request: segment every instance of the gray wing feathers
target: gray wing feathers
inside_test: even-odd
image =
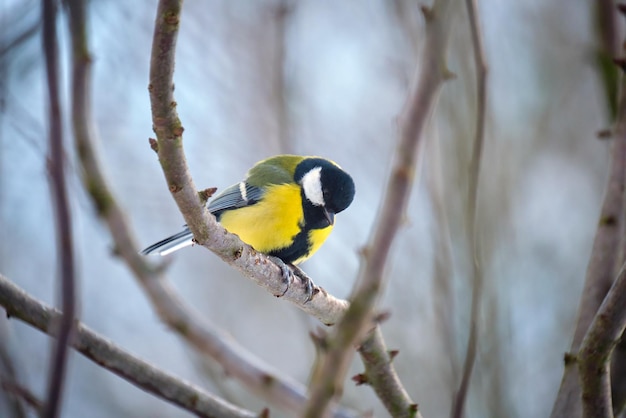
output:
[[[148,247],[140,253],[144,255],[158,254],[164,256],[187,246],[193,245],[193,235],[189,229],[186,226],[183,231],[162,240]]]
[[[245,182],[241,182],[227,188],[208,204],[208,208],[211,213],[216,214],[225,210],[239,208],[251,205],[257,202],[263,196],[263,192],[259,187],[252,186]]]

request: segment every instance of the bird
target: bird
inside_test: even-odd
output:
[[[224,228],[258,251],[267,255],[279,266],[288,284],[292,273],[304,282],[309,300],[312,292],[312,282],[297,265],[310,258],[327,239],[335,224],[335,216],[349,207],[355,196],[355,185],[351,176],[333,161],[318,156],[277,155],[258,162],[248,172],[244,180],[227,188],[208,203],[207,208]],[[192,233],[186,225],[182,231],[145,248],[141,253],[145,255],[157,254],[164,256],[194,244]]]

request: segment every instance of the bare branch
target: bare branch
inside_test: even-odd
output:
[[[18,400],[22,400],[39,414],[43,411],[43,404],[29,389],[9,378],[0,375],[0,387],[7,393],[11,395]],[[23,411],[20,403],[20,408],[15,410],[15,417],[26,417],[27,415],[25,411]]]
[[[434,306],[434,327],[441,336],[443,353],[442,357],[448,359],[449,373],[442,372],[442,378],[445,382],[452,400],[460,375],[460,365],[457,358],[458,348],[457,336],[455,331],[454,320],[456,312],[456,301],[453,290],[454,280],[454,272],[452,254],[452,244],[447,209],[442,181],[441,145],[437,137],[432,137],[427,140],[425,151],[428,158],[425,158],[426,166],[429,170],[427,174],[428,185],[427,185],[430,201],[433,206],[433,246],[435,255],[433,277],[433,293],[432,297],[438,301]]]
[[[414,175],[417,156],[417,147],[422,136],[427,121],[435,102],[439,89],[449,74],[444,64],[450,19],[451,0],[437,0],[432,9],[423,9],[426,20],[425,45],[421,61],[421,67],[416,74],[417,83],[414,92],[410,96],[403,112],[395,162],[375,230],[365,251],[357,284],[351,297],[352,303],[333,334],[330,343],[330,349],[323,359],[322,371],[311,387],[311,395],[305,416],[310,417],[322,416],[332,400],[340,395],[347,370],[353,355],[353,347],[371,327],[371,318],[375,303],[383,286],[383,275],[388,253],[399,226],[406,207]],[[396,416],[414,416],[420,413],[412,408]]]
[[[626,328],[626,263],[622,268],[615,282],[597,313],[582,343],[578,358],[578,365],[580,376],[582,396],[583,418],[613,418],[609,367],[610,363],[610,357],[614,348]]]
[[[39,19],[36,21],[30,24],[11,39],[4,41],[0,47],[0,59],[6,59],[7,54],[11,51],[15,50],[24,43],[36,35],[39,30],[41,29],[42,23]]]
[[[10,348],[10,335],[8,331],[8,327],[2,325],[8,325],[8,321],[2,321],[0,324],[0,338],[2,341],[0,344],[0,388],[6,393],[7,409],[12,417],[17,418],[23,418],[27,416],[24,403],[30,403],[30,400],[37,400],[37,413],[40,414],[44,403],[32,396],[32,393],[27,388],[20,384],[20,380]],[[0,403],[2,403],[2,396],[0,396]]]
[[[613,402],[611,397],[610,362],[611,356],[626,327],[626,264],[624,264],[594,317],[582,342],[577,356],[582,396],[582,414],[584,418],[613,418]],[[616,129],[614,135],[614,163],[622,165],[614,170],[623,176],[615,182],[620,187],[619,194],[623,195],[626,178],[626,80],[622,74],[620,90]],[[626,233],[626,228],[622,227],[622,234]],[[618,189],[613,192],[618,194]]]
[[[483,290],[483,275],[481,269],[479,238],[476,233],[477,222],[478,187],[480,171],[480,165],[484,141],[487,76],[488,72],[478,13],[476,0],[466,0],[476,70],[477,102],[476,127],[472,156],[470,161],[466,218],[468,247],[472,262],[471,278],[472,284],[472,301],[470,319],[470,328],[464,365],[460,385],[455,397],[451,414],[452,418],[462,418],[467,394],[477,352],[480,313]]]
[[[281,0],[271,7],[272,30],[273,34],[272,41],[268,51],[269,57],[273,65],[271,69],[271,94],[272,102],[276,117],[278,150],[282,153],[288,154],[293,153],[294,145],[291,140],[290,135],[287,100],[288,89],[285,71],[286,49],[286,31],[289,20],[295,6],[288,0]]]
[[[365,366],[365,371],[363,375],[364,381],[373,388],[379,398],[383,403],[391,416],[395,417],[408,416],[419,416],[417,404],[413,403],[410,397],[402,385],[392,364],[395,354],[392,355],[388,350],[385,344],[380,327],[377,326],[358,349],[360,355]]]
[[[585,281],[578,308],[578,317],[570,350],[566,357],[564,375],[551,414],[551,418],[577,418],[582,415],[581,402],[581,390],[579,380],[579,370],[575,361],[567,361],[575,357],[588,330],[615,277],[615,270],[620,258],[620,233],[624,234],[623,210],[624,204],[624,192],[626,184],[626,90],[623,80],[618,100],[619,106],[618,123],[611,131],[613,135],[613,142],[611,148],[609,176],[586,275]],[[602,15],[615,14],[614,3],[610,1],[597,2],[598,7],[610,9],[610,13],[603,11]],[[608,55],[615,52],[614,40],[600,46]],[[602,25],[602,38],[606,41],[610,37],[605,32],[608,27],[615,29],[615,24]],[[613,32],[613,37],[617,37],[617,32]],[[616,90],[611,87],[611,95]],[[613,101],[608,97],[606,101]]]
[[[143,390],[195,414],[199,416],[233,418],[257,416],[252,412],[233,406],[193,385],[167,374],[146,362],[126,352],[79,322],[76,322],[74,335],[70,343],[72,347],[89,359]],[[56,323],[61,320],[62,315],[59,311],[40,302],[12,283],[5,277],[0,274],[0,305],[5,308],[7,316],[17,318],[53,337],[58,337]]]
[[[51,364],[46,403],[42,417],[51,418],[59,416],[61,401],[64,385],[68,352],[68,344],[71,337],[76,308],[74,260],[73,252],[72,233],[68,199],[65,181],[61,106],[59,96],[58,56],[56,26],[56,2],[52,0],[42,0],[43,39],[49,99],[49,116],[50,170],[52,181],[52,191],[55,208],[59,261],[60,259],[61,304],[64,312],[59,325],[59,334]]]
[[[611,165],[608,182],[597,230],[588,267],[584,286],[578,310],[578,319],[570,351],[574,355],[578,352],[584,336],[590,324],[612,281],[612,276],[615,262],[618,256],[620,226],[621,222],[622,196],[625,184],[626,166],[626,137],[622,135],[614,138],[611,154]],[[564,374],[558,394],[551,414],[551,418],[572,417],[577,417],[581,416],[580,401],[580,390],[577,367],[575,363],[566,361]]]

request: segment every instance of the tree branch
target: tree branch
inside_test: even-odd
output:
[[[470,328],[464,365],[460,384],[454,400],[451,416],[455,418],[462,418],[467,394],[478,348],[478,340],[480,313],[483,290],[483,275],[481,269],[479,238],[476,233],[478,220],[477,219],[478,189],[480,170],[480,165],[484,140],[486,104],[486,92],[488,71],[478,13],[476,0],[466,0],[466,7],[468,14],[474,57],[476,75],[477,101],[476,128],[469,170],[467,205],[466,218],[468,247],[472,262],[471,278],[472,286],[472,300],[470,318]]]
[[[624,264],[594,317],[582,342],[578,356],[578,368],[582,397],[582,413],[584,418],[613,418],[613,402],[611,397],[610,362],[614,349],[626,328],[626,264]],[[614,137],[614,146],[613,150],[615,162],[621,165],[621,182],[616,182],[621,188],[618,193],[624,198],[624,187],[626,180],[626,80],[622,73],[618,105],[617,122]],[[622,234],[626,232],[622,225]]]
[[[356,286],[351,297],[351,305],[334,332],[329,344],[330,348],[322,361],[321,372],[311,387],[311,394],[305,417],[321,417],[332,400],[341,394],[344,379],[353,354],[353,346],[361,341],[362,335],[371,328],[372,313],[379,294],[383,286],[383,275],[387,257],[393,240],[399,228],[402,216],[406,208],[415,170],[417,155],[417,147],[422,136],[428,118],[434,105],[439,89],[449,74],[445,66],[445,56],[450,18],[451,0],[436,0],[431,10],[423,8],[426,24],[425,45],[421,62],[422,66],[416,74],[417,84],[404,109],[401,122],[400,133],[395,162],[375,229],[364,254]],[[412,416],[419,415],[416,407],[412,406],[396,416]]]
[[[43,403],[27,388],[13,380],[0,375],[0,388],[15,399],[17,406],[16,404],[13,411],[15,418],[20,418],[28,416],[23,408],[21,404],[22,401],[29,406],[39,415],[40,415],[43,410]]]
[[[59,416],[61,407],[61,401],[64,385],[68,352],[68,344],[71,337],[76,308],[75,295],[75,279],[72,234],[68,200],[64,172],[64,159],[61,108],[59,98],[56,21],[57,17],[55,0],[42,0],[43,39],[49,100],[49,115],[50,171],[52,179],[52,191],[55,208],[57,236],[57,248],[60,264],[61,304],[64,312],[59,323],[59,334],[51,364],[45,408],[42,417],[53,418]]]
[[[289,113],[287,102],[289,91],[285,72],[287,27],[292,13],[295,6],[288,0],[280,0],[274,5],[270,5],[272,24],[272,43],[269,48],[269,57],[272,61],[273,65],[271,69],[271,93],[272,103],[275,110],[276,123],[277,127],[276,133],[279,152],[286,154],[292,154],[294,147],[290,134],[288,113]]]
[[[461,375],[459,362],[457,358],[458,348],[458,338],[455,329],[454,319],[457,315],[457,301],[454,294],[454,272],[452,252],[452,240],[448,215],[448,209],[445,201],[442,168],[441,143],[434,137],[430,137],[427,142],[425,150],[427,156],[424,160],[429,171],[427,177],[429,182],[427,186],[429,198],[432,205],[433,220],[432,243],[434,249],[433,284],[432,298],[437,300],[433,307],[433,326],[441,336],[442,351],[441,355],[448,360],[449,373],[442,372],[442,377],[450,394],[450,398],[453,399]]]
[[[617,259],[619,246],[619,231],[621,222],[622,194],[625,186],[626,162],[626,137],[622,135],[615,137],[612,146],[609,178],[590,259],[578,311],[578,319],[570,351],[571,354],[566,355],[564,374],[551,415],[552,418],[581,417],[580,386],[578,378],[578,369],[575,361],[570,361],[578,352],[585,334],[607,292],[608,287],[612,281],[614,263]]]
[[[395,370],[392,366],[393,359],[397,353],[393,353],[389,352],[386,346],[379,326],[377,326],[358,349],[360,355],[365,367],[364,373],[353,378],[359,384],[367,384],[371,386],[391,416],[396,417],[408,416],[415,417],[420,416],[417,404],[414,403],[400,381]]]
[[[624,205],[624,192],[626,185],[626,89],[622,80],[618,102],[617,123],[614,127],[611,147],[609,176],[589,262],[587,269],[584,286],[578,308],[578,317],[569,354],[565,355],[565,370],[551,414],[551,418],[577,418],[582,415],[581,390],[579,379],[579,369],[575,359],[584,338],[615,277],[615,270],[620,258],[620,235],[624,229],[623,209]],[[613,2],[598,2],[598,7],[615,7]],[[611,54],[614,46],[604,45]]]
[[[43,403],[33,395],[31,391],[20,383],[17,371],[9,349],[10,337],[0,324],[0,337],[4,340],[0,344],[0,388],[4,393],[4,399],[6,399],[6,408],[10,416],[17,418],[25,418],[27,415],[25,408],[25,404],[32,406],[40,416],[43,408]],[[0,404],[2,404],[2,395],[0,392]]]
[[[622,268],[615,282],[597,313],[582,343],[578,358],[578,364],[582,394],[583,418],[613,418],[609,365],[612,352],[626,328],[626,263]]]
[[[74,335],[70,343],[73,348],[95,363],[114,373],[135,386],[199,416],[233,418],[258,416],[253,413],[229,404],[193,385],[170,375],[142,360],[131,355],[91,330],[80,322],[76,322]],[[0,274],[0,305],[5,308],[7,316],[19,319],[53,337],[59,336],[55,324],[63,317],[61,312],[38,301],[12,283],[5,277]]]

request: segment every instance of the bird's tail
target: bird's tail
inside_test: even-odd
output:
[[[193,235],[189,229],[186,226],[183,231],[162,240],[144,249],[140,254],[147,255],[157,254],[164,256],[188,246],[193,245]]]

